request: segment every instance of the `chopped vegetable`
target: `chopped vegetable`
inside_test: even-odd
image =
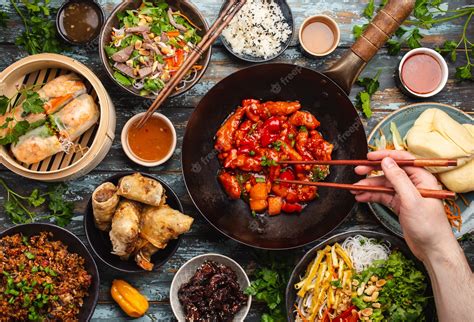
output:
[[[395,150],[404,151],[408,150],[407,149],[407,148],[401,137],[401,136],[395,123],[391,121],[390,126],[390,130],[392,134],[392,139]]]

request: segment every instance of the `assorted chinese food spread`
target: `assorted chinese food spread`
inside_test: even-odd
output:
[[[317,252],[316,258],[311,262],[300,282],[294,285],[297,295],[294,311],[296,321],[354,321],[400,321],[405,320],[418,321],[424,317],[423,312],[428,300],[425,294],[427,287],[427,280],[423,273],[417,269],[413,261],[406,258],[399,250],[390,250],[389,246],[372,238],[357,235],[348,238],[341,244],[328,245]]]
[[[95,189],[92,195],[92,205],[95,224],[99,230],[108,232],[113,248],[111,252],[124,260],[134,259],[138,266],[148,271],[152,270],[154,266],[151,257],[160,250],[165,248],[170,241],[189,231],[193,222],[193,218],[186,215],[166,204],[166,191],[159,182],[151,178],[136,173],[121,178],[117,186],[110,182],[104,183]]]
[[[257,279],[244,291],[234,268],[208,259],[178,288],[177,299],[185,315],[179,321],[235,321],[237,316],[251,301],[250,295],[267,304],[275,319],[268,314],[262,315],[262,321],[279,321],[288,318],[300,322],[423,321],[431,292],[428,279],[413,260],[387,242],[354,234],[339,243],[328,244],[319,249],[296,283],[288,283],[296,297],[291,310],[285,310],[282,292],[288,279],[275,265],[258,270]],[[255,223],[266,215],[297,214],[318,197],[318,187],[279,181],[296,180],[305,183],[324,181],[330,173],[329,166],[309,164],[304,161],[331,160],[335,142],[328,142],[321,131],[321,122],[294,97],[285,102],[280,96],[278,102],[247,98],[223,122],[213,140],[221,168],[208,179],[216,177],[227,196],[234,200],[241,199],[248,204]],[[22,83],[15,84],[16,94],[10,98],[0,94],[0,145],[21,164],[30,167],[56,155],[61,157],[54,163],[62,163],[62,154],[85,153],[88,148],[79,143],[86,132],[96,137],[96,124],[103,119],[94,88],[78,71],[65,74],[63,68],[54,75],[49,66],[41,70],[29,71]],[[106,34],[111,36],[100,50],[117,83],[140,96],[157,96],[167,86],[178,92],[197,81],[199,72],[206,68],[191,53],[204,54],[208,48],[195,48],[209,40],[202,29],[180,9],[165,0],[142,0],[137,8],[116,13],[118,25]],[[18,234],[0,237],[0,321],[78,321],[94,288],[95,275],[87,271],[86,259],[68,250],[68,245],[53,238],[53,234],[43,231],[36,235]],[[159,266],[153,257],[190,229],[195,219],[168,205],[166,188],[156,179],[135,173],[100,185],[91,192],[91,206],[95,232],[104,236],[108,244],[107,252],[148,272]],[[442,110],[426,109],[402,138],[395,123],[390,124],[391,143],[381,131],[373,150],[405,150],[419,158],[446,158],[458,160],[458,166],[426,169],[467,204],[462,194],[474,191],[474,125],[458,123]],[[278,0],[247,0],[222,33],[222,39],[235,55],[243,59],[271,60],[285,50],[293,35],[293,22],[287,18],[287,13]],[[25,196],[12,190],[0,179],[1,184],[7,192],[4,208],[14,223],[32,223],[36,214],[31,208],[46,207],[50,213],[40,217],[64,226],[74,218],[74,203],[63,201],[60,189],[44,193],[37,189]],[[143,127],[131,126],[126,137],[129,146],[138,159],[151,162],[164,159],[177,142],[173,126],[152,116]],[[84,44],[98,37],[103,20],[100,5],[93,2],[72,1],[58,13],[58,30],[68,42]],[[14,2],[10,1],[25,25],[25,32],[15,41],[32,53],[43,51],[58,52],[60,48],[47,19],[50,15],[48,4],[24,4],[28,20]],[[437,59],[424,53],[411,55],[401,66],[400,80],[407,90],[420,95],[438,92],[447,75]],[[337,48],[340,33],[336,23],[314,20],[302,26],[300,41],[307,52],[322,56]],[[138,318],[146,314],[151,305],[145,295],[124,280],[114,279],[109,294],[129,317]],[[379,86],[377,73],[376,79],[362,78],[357,82],[367,88],[355,98],[366,115],[370,116],[370,98]],[[411,29],[409,38],[399,36],[405,29],[401,26],[389,43],[389,52],[398,52],[403,39],[412,47],[420,46],[418,28]],[[462,218],[455,200],[444,200],[445,208],[450,224],[461,231]],[[458,45],[448,41],[436,51],[449,53],[454,62]],[[468,65],[457,69],[456,78],[472,79],[467,51]],[[292,73],[273,84],[288,86],[297,75]],[[182,68],[186,74],[177,87],[168,82],[179,73]],[[46,74],[47,83],[28,79],[36,72]],[[374,14],[374,1],[370,1],[363,15],[370,19]],[[353,28],[357,37],[370,28],[366,25]],[[7,24],[6,13],[0,11],[0,27]],[[460,43],[471,44],[466,37],[467,23]],[[473,12],[462,11],[464,16],[473,17]],[[326,80],[313,86],[327,86]],[[111,115],[115,127],[115,110]]]
[[[245,99],[233,114],[229,116],[216,134],[215,148],[219,153],[218,157],[222,165],[218,178],[228,196],[233,199],[243,198],[249,203],[251,211],[255,213],[267,213],[272,216],[282,212],[291,213],[297,213],[302,211],[305,204],[317,198],[317,188],[313,186],[279,183],[274,180],[290,180],[317,181],[324,180],[329,173],[329,166],[292,165],[284,164],[285,160],[299,161],[318,160],[331,160],[333,145],[326,141],[318,130],[320,123],[313,114],[303,110],[299,101],[289,102],[263,102],[253,99]]]
[[[0,281],[0,320],[5,321],[79,321],[78,315],[83,303],[83,299],[89,295],[88,291],[92,278],[85,269],[85,263],[83,258],[77,254],[69,252],[66,245],[59,241],[52,240],[50,233],[43,232],[38,235],[29,237],[21,234],[6,236],[0,239]]]
[[[179,288],[178,295],[179,301],[184,308],[186,316],[186,321],[232,321],[233,317],[241,308],[247,304],[247,297],[243,292],[238,282],[236,273],[226,265],[211,261],[205,261],[197,270],[190,280]]]
[[[163,0],[153,2],[143,1],[138,9],[117,13],[120,24],[119,28],[113,28],[110,44],[104,48],[106,53],[115,72],[113,76],[117,82],[124,86],[131,87],[139,91],[141,96],[156,95],[178,70],[196,45],[202,40],[198,34],[199,28],[182,12],[174,10]],[[194,65],[185,81],[190,81],[196,76],[196,72],[203,68],[199,65]]]

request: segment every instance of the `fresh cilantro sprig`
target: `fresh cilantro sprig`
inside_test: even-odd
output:
[[[245,293],[254,297],[254,300],[266,303],[268,312],[263,314],[261,318],[261,322],[282,322],[286,321],[285,306],[285,291],[289,278],[290,269],[292,266],[290,263],[293,258],[286,258],[285,260],[270,258],[264,254],[260,254],[260,262],[263,256],[263,264],[258,267],[252,275],[253,279],[250,285],[245,291]]]
[[[63,46],[57,36],[57,32],[54,19],[55,9],[50,8],[50,0],[10,0],[10,2],[22,21],[25,29],[16,39],[15,43],[25,49],[30,54],[36,54],[44,52],[58,53],[63,50]]]
[[[447,40],[444,44],[438,51],[451,57],[451,61],[456,61],[456,51],[462,44],[466,57],[466,65],[456,67],[455,77],[460,80],[473,80],[472,72],[474,55],[474,47],[472,42],[468,39],[467,34],[468,27],[474,14],[474,6],[466,6],[452,10],[445,9],[449,3],[438,0],[417,0],[413,12],[413,19],[405,21],[405,26],[400,27],[395,33],[387,42],[388,51],[390,55],[396,55],[400,53],[401,48],[405,45],[412,49],[421,47],[421,42],[424,37],[422,31],[431,29],[433,25],[443,23],[461,18],[466,18],[462,34],[459,41]],[[375,2],[370,0],[364,9],[363,16],[370,20],[374,16],[375,10]],[[353,26],[353,34],[356,39],[362,35],[369,23]],[[379,9],[383,7],[387,1],[382,0],[379,6]]]
[[[66,186],[62,184],[53,186],[45,193],[41,193],[39,189],[35,189],[28,195],[22,195],[16,192],[9,187],[4,180],[0,179],[0,185],[4,188],[7,193],[6,201],[4,203],[4,208],[6,213],[10,218],[14,224],[30,223],[40,220],[47,220],[51,219],[59,226],[66,226],[71,220],[73,215],[74,203],[69,201],[64,201],[64,195],[67,190]],[[47,202],[49,214],[42,214],[37,211],[33,211],[32,208],[36,210]]]
[[[360,109],[368,119],[372,116],[371,101],[370,101],[372,96],[378,89],[380,85],[378,79],[381,73],[381,70],[378,70],[377,74],[373,78],[369,77],[359,78],[356,83],[364,88],[364,89],[357,94],[356,99],[356,107]]]
[[[13,98],[17,96],[18,93],[26,98],[22,102],[23,116],[27,116],[29,114],[36,114],[44,112],[44,101],[37,92],[33,91],[33,88],[39,85],[34,85],[27,88],[20,89],[17,94],[9,98],[3,95],[0,96],[0,115],[4,115],[9,108],[12,108]],[[12,126],[13,117],[5,117],[4,123],[0,124],[0,129],[10,128],[6,136],[0,138],[0,145],[5,145],[17,142],[20,136],[24,135],[27,131],[31,129],[31,124],[25,120],[17,120],[16,124]]]

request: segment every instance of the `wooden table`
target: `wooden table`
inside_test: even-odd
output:
[[[67,196],[76,202],[75,216],[68,228],[85,241],[82,218],[88,200],[94,188],[103,180],[114,174],[131,170],[147,172],[159,177],[171,185],[180,197],[186,212],[196,218],[192,231],[184,236],[180,248],[168,263],[157,272],[135,275],[124,275],[108,269],[97,260],[101,275],[101,286],[99,302],[94,315],[96,321],[124,321],[126,317],[112,300],[108,292],[113,278],[123,278],[138,287],[150,300],[150,314],[142,319],[147,320],[169,321],[174,319],[168,299],[169,287],[174,273],[184,262],[197,255],[212,252],[219,253],[232,257],[247,268],[252,264],[253,250],[223,236],[204,221],[192,203],[183,183],[180,160],[182,139],[187,122],[194,108],[206,92],[224,77],[249,65],[233,58],[219,42],[213,48],[212,60],[208,70],[200,82],[185,94],[171,100],[160,110],[174,122],[178,135],[178,146],[171,160],[162,166],[150,169],[143,168],[130,162],[120,147],[120,131],[126,121],[135,114],[142,111],[149,102],[128,94],[113,83],[108,77],[99,59],[97,46],[74,47],[63,53],[84,63],[97,74],[111,95],[117,111],[116,139],[107,157],[95,170],[80,179],[69,182],[70,192]],[[303,57],[298,47],[296,36],[292,44],[275,62],[292,63],[322,71],[330,65],[354,42],[351,35],[352,25],[365,22],[360,15],[367,1],[299,0],[288,0],[294,15],[297,29],[307,16],[319,13],[330,15],[338,22],[341,29],[341,41],[337,50],[326,58],[314,60]],[[367,133],[383,118],[392,111],[415,101],[404,96],[396,87],[393,74],[405,50],[397,56],[389,56],[383,48],[362,74],[372,76],[381,68],[380,89],[373,97],[374,114],[370,120],[363,119]],[[7,29],[0,29],[0,71],[28,54],[14,45],[14,39],[22,29],[20,21],[7,0],[0,0],[0,7],[12,15]],[[452,105],[474,115],[473,83],[454,81],[454,66],[449,62],[450,78],[446,87],[440,94],[428,100]],[[356,228],[385,231],[366,206],[362,204],[356,207],[350,216],[335,232],[340,232]],[[431,48],[441,44],[447,39],[459,39],[462,28],[459,20],[433,28],[424,39],[424,45]],[[29,192],[36,187],[45,188],[44,184],[21,178],[0,166],[0,177],[4,179],[15,189],[21,192]],[[196,4],[211,23],[215,19],[223,0],[194,0]],[[254,302],[247,321],[258,321],[264,307]],[[472,240],[461,242],[470,261],[474,264],[474,245]],[[108,15],[120,0],[99,0]],[[13,225],[3,212],[0,218],[0,230]],[[452,8],[470,3],[470,0],[449,1]],[[300,256],[311,246],[293,251]],[[2,188],[0,192],[0,205],[4,202],[5,192]],[[459,63],[465,64],[464,54],[458,54]],[[359,88],[354,88],[351,95],[353,101]],[[59,0],[53,0],[54,5],[58,5]],[[286,252],[282,252],[277,256],[285,256]],[[474,32],[471,24],[470,35]]]

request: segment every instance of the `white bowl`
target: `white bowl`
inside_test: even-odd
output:
[[[152,117],[156,117],[164,121],[168,125],[171,130],[172,134],[172,143],[169,151],[165,157],[157,161],[150,162],[142,159],[138,157],[134,154],[130,148],[128,140],[128,130],[132,124],[140,118],[145,115],[145,111],[130,118],[124,126],[121,133],[121,141],[122,147],[126,155],[134,162],[140,165],[148,167],[153,167],[158,166],[164,163],[170,159],[173,154],[175,150],[177,141],[177,137],[175,129],[171,121],[164,115],[160,113],[154,113]]]
[[[413,96],[421,98],[425,98],[433,96],[439,93],[445,86],[447,82],[449,73],[447,64],[443,57],[439,53],[434,50],[427,48],[418,48],[409,51],[405,54],[400,62],[398,69],[398,75],[400,83],[404,90]],[[442,75],[440,83],[436,89],[429,93],[422,94],[414,92],[407,87],[404,83],[401,74],[403,65],[406,60],[410,57],[416,54],[420,54],[421,53],[426,54],[431,56],[438,62],[441,67]]]
[[[178,321],[185,321],[185,313],[181,304],[178,298],[178,291],[181,286],[189,281],[195,273],[198,268],[206,261],[213,261],[227,266],[233,270],[236,273],[238,282],[243,292],[250,284],[250,280],[242,267],[234,260],[224,255],[210,253],[197,256],[186,262],[176,273],[172,281],[170,289],[170,299],[172,310]],[[239,312],[234,316],[233,321],[244,321],[251,307],[252,296],[250,294],[248,297],[247,305],[241,308]]]

